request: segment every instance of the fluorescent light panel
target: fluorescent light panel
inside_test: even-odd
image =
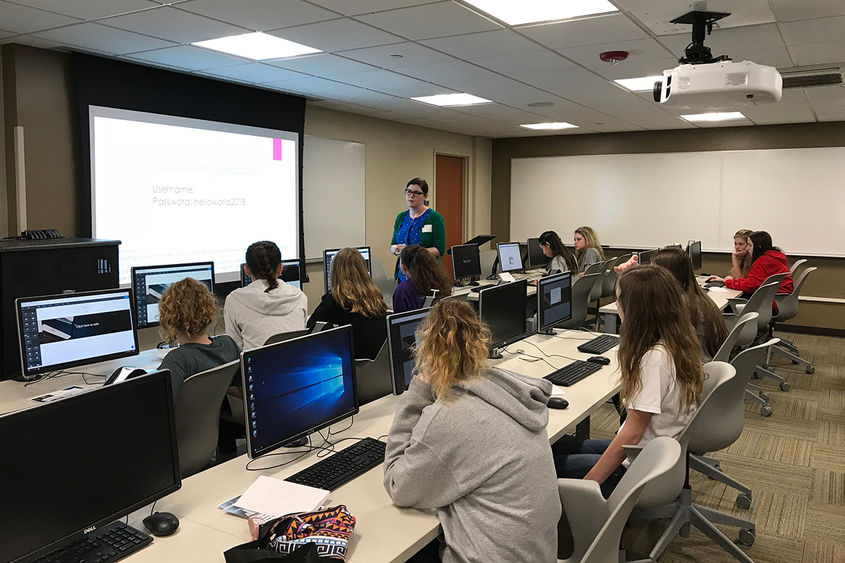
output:
[[[510,25],[516,25],[561,20],[584,16],[619,11],[616,7],[606,0],[466,0],[467,3],[492,16]]]
[[[492,101],[465,93],[456,93],[454,94],[447,94],[418,97],[412,97],[413,100],[422,102],[442,107],[447,106],[464,106],[488,103]]]
[[[710,113],[692,114],[681,115],[680,117],[688,121],[708,122],[712,122],[747,118],[742,113],[738,112],[708,112]]]
[[[192,43],[193,45],[225,53],[255,60],[276,59],[321,52],[320,50],[271,35],[259,32],[255,32]]]
[[[632,92],[652,91],[655,83],[656,82],[662,79],[662,75],[654,75],[656,76],[651,76],[623,79],[617,79],[613,81]]]
[[[573,128],[577,128],[579,126],[564,122],[545,122],[547,123],[524,124],[520,125],[520,127],[536,130],[556,130]]]

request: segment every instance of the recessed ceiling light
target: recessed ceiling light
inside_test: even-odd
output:
[[[710,113],[692,114],[681,115],[680,117],[688,121],[709,122],[721,121],[747,118],[742,113],[738,112],[708,112]]]
[[[614,80],[614,82],[627,89],[633,92],[648,91],[652,91],[655,83],[656,82],[662,79],[662,75],[657,75],[653,76],[649,76],[636,78],[620,79]]]
[[[536,130],[556,130],[572,128],[576,128],[579,126],[564,122],[544,122],[546,123],[525,124],[519,125],[522,127],[531,129]]]
[[[321,50],[287,40],[271,35],[259,32],[255,32],[192,43],[192,45],[255,60],[277,59],[321,52]]]
[[[483,98],[464,93],[456,93],[454,94],[447,94],[418,97],[412,97],[413,100],[439,106],[464,106],[488,103],[492,101]]]
[[[510,25],[516,25],[561,20],[578,17],[619,11],[616,7],[606,0],[522,0],[518,1],[510,0],[465,0],[470,4],[482,11]]]

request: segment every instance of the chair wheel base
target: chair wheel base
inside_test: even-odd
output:
[[[771,415],[773,411],[772,408],[767,405],[766,405],[762,407],[761,406],[760,412],[761,416],[766,417],[772,416]]]
[[[680,529],[678,533],[680,537],[687,538],[689,537],[690,533],[690,524],[686,522]]]
[[[761,391],[761,392],[758,393],[758,396],[766,403],[768,403],[770,400],[770,396],[766,393]]]
[[[812,366],[808,366],[805,371],[806,371],[807,374],[814,374],[815,372],[815,368]]]
[[[749,509],[751,504],[751,497],[746,494],[742,493],[737,496],[736,503],[737,507],[744,509]]]
[[[751,528],[747,529],[741,529],[739,532],[739,544],[746,546],[753,546],[755,539],[756,535],[756,531]]]
[[[790,384],[787,382],[781,382],[779,385],[780,389],[785,392],[790,390]]]

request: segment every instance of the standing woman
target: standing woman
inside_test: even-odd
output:
[[[742,278],[747,276],[750,270],[752,261],[751,259],[752,249],[750,236],[754,231],[747,229],[741,229],[734,234],[734,253],[732,253],[732,265],[729,275],[733,278]]]
[[[437,290],[436,298],[441,298],[451,295],[453,282],[445,273],[441,265],[427,250],[417,245],[405,246],[400,254],[400,270],[408,278],[397,286],[393,295],[393,311],[397,313],[421,308],[424,302],[425,297],[432,295],[432,289]]]
[[[604,254],[599,242],[596,232],[591,227],[583,226],[576,229],[574,235],[574,240],[575,256],[577,260],[577,272],[582,274],[589,265],[605,260]]]
[[[398,257],[405,246],[415,244],[424,248],[436,258],[439,264],[445,249],[445,225],[443,217],[437,212],[426,205],[426,200],[429,190],[427,182],[420,178],[414,178],[407,183],[405,191],[406,200],[409,210],[398,213],[394,225],[394,229],[391,241],[391,252]],[[400,283],[408,278],[401,272],[397,258],[394,276]]]
[[[545,256],[551,259],[549,266],[549,272],[555,271],[562,273],[570,271],[577,272],[578,268],[576,259],[572,252],[564,245],[558,234],[554,231],[544,231],[538,238],[540,246]]]

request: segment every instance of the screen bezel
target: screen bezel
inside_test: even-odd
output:
[[[522,255],[519,242],[507,242],[503,243],[497,243],[497,256],[499,261],[499,265],[500,269],[503,273],[508,272],[518,272],[524,269],[524,264],[522,260]],[[504,267],[503,262],[501,256],[501,248],[504,246],[516,246],[518,254],[520,258],[520,267],[507,270]]]
[[[242,352],[240,356],[240,365],[242,389],[244,389],[243,398],[244,419],[246,426],[247,454],[250,459],[255,459],[276,449],[327,427],[348,417],[353,416],[359,412],[359,401],[354,353],[354,346],[352,329],[351,325],[344,325],[339,327],[325,330]],[[346,331],[348,340],[353,398],[353,408],[292,435],[259,449],[253,446],[251,434],[249,430],[249,400],[246,365],[248,357],[254,354],[261,354],[271,350],[295,346],[303,340],[324,338],[338,331]]]
[[[337,248],[333,249],[323,249],[323,272],[325,292],[330,292],[330,272],[327,266],[327,255],[330,253],[337,253],[344,248]],[[366,250],[370,257],[369,259],[365,259],[369,276],[372,280],[372,251],[370,246],[359,246],[357,247],[349,247],[357,250],[360,255],[362,250]]]
[[[407,317],[412,317],[423,314],[423,318],[419,322],[423,322],[430,312],[432,307],[391,314],[386,317],[387,329],[388,351],[390,366],[391,381],[394,395],[401,395],[407,388],[404,378],[404,373],[401,365],[396,365],[394,354],[394,344],[391,327],[394,326],[393,320],[401,321]],[[401,342],[396,344],[401,346]]]
[[[549,258],[543,253],[542,248],[539,242],[539,238],[528,238],[526,242],[527,248],[527,268],[538,268],[546,266],[550,263],[551,259]],[[544,257],[536,263],[532,259],[532,255],[536,258]],[[537,249],[532,252],[532,248]]]
[[[93,364],[119,358],[135,356],[139,354],[139,349],[137,329],[137,320],[135,314],[133,292],[128,288],[116,288],[112,289],[100,290],[18,298],[15,301],[15,310],[18,328],[18,346],[21,357],[22,375],[27,376],[34,376],[54,371],[59,371],[67,368]],[[22,305],[29,302],[49,300],[66,300],[70,298],[87,297],[119,293],[126,293],[130,302],[130,314],[131,326],[134,342],[134,351],[129,351],[92,357],[48,366],[41,366],[35,369],[30,369],[26,366],[25,355],[25,342],[22,327]]]
[[[153,270],[167,268],[197,266],[202,266],[211,265],[211,287],[210,292],[214,295],[215,281],[214,261],[212,261],[172,264],[148,266],[133,266],[130,270],[130,286],[132,290],[133,300],[133,311],[135,314],[135,322],[138,329],[157,327],[161,324],[158,321],[141,323],[137,314],[136,303],[133,298],[137,296],[136,277],[136,272],[147,270]]]
[[[44,417],[55,411],[72,411],[76,403],[88,402],[95,398],[105,401],[111,394],[120,393],[134,394],[134,388],[141,385],[152,385],[154,380],[159,380],[158,385],[162,386],[166,397],[170,433],[173,480],[172,484],[143,498],[129,506],[123,507],[81,528],[54,540],[44,539],[50,543],[43,544],[34,550],[12,561],[26,561],[31,560],[83,537],[90,532],[139,509],[181,488],[181,478],[173,397],[170,382],[170,371],[165,369],[127,380],[114,385],[106,386],[60,400],[30,408],[0,415],[0,428],[5,418],[18,417],[25,420],[35,416]]]
[[[702,256],[701,241],[690,241],[688,244],[687,253],[690,259],[693,270],[694,271],[700,270],[702,267]],[[696,260],[694,259],[694,255],[698,259]]]
[[[289,279],[285,279],[285,268],[295,264],[299,275],[296,279],[300,284],[300,290],[303,282],[303,273],[304,267],[302,259],[290,259],[288,260],[282,260],[281,263],[283,267],[282,273],[278,277],[278,279],[287,282],[296,281]],[[241,288],[249,284],[246,283],[246,274],[245,269],[246,263],[241,263],[239,268]],[[253,281],[250,277],[250,283]]]
[[[480,277],[482,273],[481,271],[480,252],[477,244],[462,244],[451,247],[453,278],[457,280],[465,278]],[[477,258],[478,267],[477,272],[471,274],[458,277],[458,274],[456,266],[456,257],[459,253],[465,251],[462,249],[468,249],[475,247],[475,252],[474,256]],[[456,249],[459,251],[456,253]]]
[[[492,329],[491,332],[491,339],[487,346],[489,350],[503,347],[529,336],[529,332],[525,327],[525,314],[527,302],[527,280],[523,279],[482,289],[479,293],[478,302],[478,314],[480,319],[486,324],[483,313],[483,306],[485,299],[485,293],[492,295],[498,292],[506,291],[514,291],[515,295],[517,291],[510,289],[515,286],[521,286],[522,290],[521,294],[523,307],[522,322],[522,334],[499,342],[492,341]]]
[[[651,255],[658,249],[651,249],[647,250],[641,251],[637,253],[638,261],[638,265],[647,265],[651,263]],[[642,261],[643,255],[647,255],[649,261],[644,264]]]
[[[572,286],[571,277],[571,272],[565,272],[550,276],[546,276],[539,279],[537,283],[537,289],[536,293],[537,301],[537,323],[538,331],[544,331],[550,329],[559,324],[568,321],[572,319],[571,290]],[[568,278],[570,291],[570,312],[569,316],[565,318],[546,325],[543,324],[543,291],[546,285],[555,283],[564,278]]]

